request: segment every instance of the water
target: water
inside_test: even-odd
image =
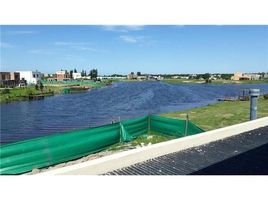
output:
[[[112,120],[117,121],[119,117],[123,120],[145,115],[149,113],[156,114],[167,112],[172,112],[205,105],[217,102],[217,98],[228,96],[237,96],[242,89],[253,88],[260,88],[262,93],[268,93],[268,84],[248,85],[224,85],[202,84],[183,84],[173,85],[161,82],[128,82],[124,83],[116,83],[110,87],[97,89],[84,93],[64,95],[49,97],[39,101],[33,101],[17,102],[1,105],[1,143],[9,143],[13,142],[71,130],[97,126],[104,124],[111,123]]]

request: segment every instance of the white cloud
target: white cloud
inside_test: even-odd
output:
[[[118,37],[123,41],[127,43],[137,43],[138,42],[138,38],[134,37],[135,36],[122,35]]]
[[[0,42],[0,48],[11,48],[15,46],[9,43],[4,42]]]
[[[37,54],[50,55],[56,54],[56,52],[52,50],[48,49],[32,49],[34,50],[29,50],[28,52],[33,54]]]
[[[149,37],[145,36],[138,36],[126,35],[123,35],[119,36],[119,39],[124,42],[127,43],[133,44],[137,44],[139,46],[150,46],[156,43],[156,41],[151,40]]]
[[[87,51],[98,51],[94,48],[93,48],[91,43],[87,42],[55,42],[54,44],[55,46],[59,46],[67,48],[70,48],[74,50]]]
[[[24,35],[33,34],[37,33],[37,31],[31,30],[14,30],[12,31],[7,31],[6,33],[10,35]]]
[[[137,31],[144,30],[144,26],[136,25],[131,25],[125,26],[115,25],[117,26],[113,25],[108,25],[106,26],[102,26],[103,30],[107,31],[118,32],[125,33],[133,31]]]
[[[88,45],[92,44],[88,42],[55,42],[54,45],[59,46],[72,46],[70,47],[75,46]]]

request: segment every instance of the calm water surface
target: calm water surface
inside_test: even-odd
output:
[[[15,102],[1,105],[1,128],[0,133],[1,139],[1,143],[8,143],[67,131],[111,123],[112,120],[117,121],[119,117],[122,120],[145,115],[149,113],[157,114],[167,112],[172,112],[205,105],[216,102],[218,98],[226,96],[237,96],[242,89],[255,88],[260,88],[262,93],[268,93],[268,84],[232,85],[194,84],[182,84],[174,85],[161,82],[132,82],[130,83],[116,83],[110,87],[92,90],[85,93],[62,95],[45,98],[44,100],[36,101]]]

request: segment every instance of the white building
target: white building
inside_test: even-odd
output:
[[[21,81],[23,79],[27,81],[27,84],[36,84],[40,82],[41,81],[42,73],[37,71],[17,71],[20,73],[20,77]]]
[[[102,79],[100,80],[109,79],[124,79],[128,78],[125,76],[98,76],[97,79]]]
[[[78,79],[82,78],[81,73],[74,73],[72,74],[73,78],[74,79]]]

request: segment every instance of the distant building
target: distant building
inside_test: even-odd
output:
[[[159,75],[159,76],[156,77],[156,80],[163,80],[164,78],[163,77]],[[188,79],[188,78],[187,77],[187,79]]]
[[[136,73],[131,72],[131,73],[127,75],[127,78],[131,80],[132,79],[137,79],[137,75],[134,74]]]
[[[250,80],[250,77],[246,76],[246,75],[240,72],[236,72],[234,75],[234,76],[231,77],[231,80],[237,81],[242,80]]]
[[[146,80],[147,78],[147,76],[143,75],[139,76],[137,76],[137,79],[140,80]]]
[[[119,79],[126,79],[126,76],[98,76],[97,79],[103,80],[114,79],[114,80]]]
[[[0,72],[0,79],[1,81],[10,80],[10,72]]]
[[[19,75],[20,73],[20,77],[21,81],[23,79],[27,81],[27,84],[36,84],[40,83],[41,79],[43,75],[41,72],[37,71],[18,71]]]
[[[246,74],[251,77],[251,80],[260,80],[261,79],[261,75],[256,73],[252,74]]]
[[[11,72],[10,75],[10,79],[13,80],[14,80],[15,85],[18,85],[20,82],[20,73],[16,72]]]
[[[209,79],[210,80],[217,80],[218,78],[218,76],[216,75],[211,75]]]
[[[81,79],[82,77],[80,72],[78,73],[73,73],[72,75],[74,80],[75,79]]]
[[[0,72],[0,84],[5,87],[14,87],[19,85],[20,79],[20,74],[16,72]]]
[[[44,77],[48,78],[49,77],[53,77],[53,74],[48,73],[44,73]]]
[[[259,80],[261,76],[261,75],[254,73],[245,73],[237,72],[234,74],[235,75],[231,77],[231,80],[239,81],[240,80]]]
[[[70,74],[66,71],[60,70],[62,71],[57,71],[56,74],[56,79],[55,77],[56,81],[65,81],[70,80]]]
[[[171,79],[189,79],[189,76],[177,75],[173,76],[171,76]]]

